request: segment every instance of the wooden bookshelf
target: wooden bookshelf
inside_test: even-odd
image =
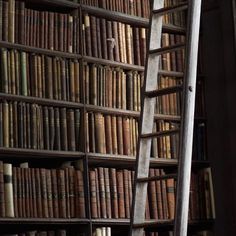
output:
[[[134,156],[95,153],[84,151],[75,151],[45,150],[25,148],[10,148],[0,147],[0,152],[1,160],[8,162],[19,163],[25,161],[32,163],[36,161],[44,163],[50,162],[50,166],[65,162],[70,162],[83,161],[83,171],[85,193],[86,217],[85,219],[39,218],[0,218],[0,225],[21,225],[25,226],[29,225],[34,226],[46,225],[55,227],[60,226],[87,226],[91,229],[95,227],[106,226],[119,230],[115,227],[124,226],[124,232],[127,233],[129,223],[129,219],[107,219],[103,218],[93,219],[91,215],[89,172],[89,168],[103,167],[107,167],[120,169],[124,168],[133,169],[136,161]],[[0,92],[0,101],[14,101],[32,104],[37,104],[42,106],[72,109],[80,109],[81,113],[81,123],[82,135],[81,142],[82,150],[87,150],[85,139],[87,134],[85,123],[85,116],[86,112],[94,112],[110,115],[125,117],[139,118],[140,112],[129,110],[119,109],[88,104],[85,101],[84,83],[82,70],[85,63],[92,64],[99,64],[117,68],[121,68],[126,71],[134,71],[143,72],[145,68],[139,65],[125,63],[88,56],[81,50],[82,54],[64,52],[35,47],[14,43],[4,41],[0,41],[0,48],[4,48],[16,50],[53,57],[59,57],[65,59],[72,59],[79,60],[80,64],[80,77],[82,98],[80,103],[62,100],[50,99],[31,96],[16,95]],[[79,15],[80,23],[80,28],[82,28],[82,20],[83,14],[87,13],[99,17],[117,21],[137,27],[149,28],[149,20],[141,17],[137,17],[122,13],[85,5],[66,0],[25,0],[26,7],[36,9],[46,9],[49,11],[57,11],[61,13],[70,13],[73,15]],[[170,171],[176,171],[178,164],[178,160],[165,158],[154,159],[151,162],[151,167],[164,169]],[[163,32],[173,34],[185,35],[185,29],[181,27],[170,24],[163,24]],[[180,122],[180,117],[176,115],[171,115],[155,114],[155,120],[164,120],[170,122]],[[184,77],[182,72],[174,71],[161,70],[160,74],[164,76],[175,77],[176,80],[180,80]],[[157,230],[165,230],[173,228],[173,223],[171,220],[161,221],[155,223],[158,223]],[[190,227],[194,226],[201,227],[212,226],[213,220],[200,220],[195,222],[190,222]],[[210,166],[209,161],[193,161],[193,169],[202,169]],[[196,121],[205,122],[205,117],[196,117]],[[88,235],[92,235],[92,230],[88,230]]]

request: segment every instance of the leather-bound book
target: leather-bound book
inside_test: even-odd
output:
[[[2,79],[1,84],[1,91],[5,93],[8,93],[9,92],[8,71],[8,51],[4,48],[2,48],[1,51],[1,75]]]
[[[106,149],[105,136],[104,117],[101,113],[95,113],[95,135],[96,147],[96,151],[100,153],[106,153]]]
[[[17,178],[16,176],[17,180],[17,199],[18,213],[18,217],[23,217],[22,201],[22,187],[21,180],[22,182],[21,173],[21,168],[17,167],[16,170]]]
[[[28,168],[24,167],[22,169],[23,172],[22,172],[24,176],[25,188],[25,205],[26,217],[31,217],[30,205],[29,201],[30,199],[29,192],[30,194],[29,189],[29,181],[28,172]]]
[[[21,94],[25,96],[29,95],[28,94],[28,89],[27,78],[27,74],[26,67],[27,69],[26,62],[26,53],[24,52],[20,52],[21,69]]]
[[[155,181],[156,189],[157,203],[158,215],[159,219],[164,219],[163,210],[162,195],[161,185],[161,181]],[[156,169],[154,170],[155,176],[159,176],[160,174],[160,170],[158,169]]]
[[[75,102],[80,102],[80,86],[82,89],[82,86],[80,84],[80,65],[77,59],[76,61],[75,59],[74,64],[75,64],[74,67],[74,73],[75,89]]]
[[[67,217],[66,206],[66,195],[65,178],[65,171],[63,170],[57,170],[57,174],[58,188],[58,192],[59,208],[59,214],[60,218],[65,218]]]
[[[110,187],[111,201],[112,217],[113,218],[119,218],[118,200],[117,184],[116,169],[112,168],[109,169],[110,183]]]
[[[3,41],[8,41],[8,33],[9,29],[8,31],[9,23],[8,17],[9,7],[9,3],[8,1],[4,1],[3,0],[2,5],[3,3],[2,8],[3,6],[2,11],[3,15],[2,16],[2,21],[3,29],[2,34],[3,32],[2,37]]]
[[[9,137],[10,139],[9,134],[10,129],[9,118],[9,104],[5,101],[4,100],[3,107],[3,143],[4,147],[9,147],[9,140],[10,142]]]
[[[98,169],[98,173],[99,189],[100,200],[101,208],[101,218],[107,218],[106,205],[106,201],[105,186],[104,169],[105,168],[99,167]]]
[[[85,55],[90,56],[94,55],[92,53],[92,45],[91,34],[91,30],[90,17],[87,15],[85,15],[84,18],[85,34],[86,46],[86,50]]]
[[[42,190],[41,183],[40,170],[41,169],[37,168],[35,170],[35,178],[36,188],[36,192],[37,208],[37,217],[42,218],[43,216],[43,209],[42,198],[43,200],[42,195]]]
[[[8,3],[9,3],[8,20],[8,41],[12,43],[16,42],[15,41],[15,36],[14,38],[15,34],[14,32],[15,28],[15,1],[13,0],[9,0]]]
[[[47,194],[48,210],[48,214],[49,218],[53,218],[54,217],[53,210],[53,206],[52,191],[52,179],[51,172],[50,170],[46,170],[46,180]]]
[[[0,136],[0,147],[3,147],[4,140],[3,142],[4,139],[3,130],[3,103],[0,103],[0,131],[1,129]]]
[[[44,148],[48,150],[49,150],[49,118],[48,107],[44,106],[43,109],[43,119],[44,135]]]
[[[106,41],[108,50],[108,60],[112,60],[113,62],[114,58],[114,53],[115,39],[113,38],[112,31],[112,23],[111,21],[107,21],[106,23],[107,29],[107,37]]]
[[[129,182],[128,173],[129,171],[127,170],[123,170],[123,174],[124,186],[124,198],[125,208],[125,212],[126,218],[130,218],[130,210],[131,204],[130,206],[129,190]]]
[[[85,198],[84,189],[83,172],[80,170],[76,170],[75,173],[75,188],[76,194],[75,192],[76,197],[75,208],[76,209],[75,216],[79,218],[84,218],[86,217],[85,206]]]
[[[36,169],[32,168],[31,169],[30,173],[31,175],[32,191],[32,196],[33,210],[33,214],[32,214],[35,219],[37,216],[38,208],[37,203],[37,199],[36,184]]]
[[[158,214],[157,201],[156,188],[155,181],[151,181],[148,185],[148,191],[149,203],[151,207],[150,208],[150,217],[153,219],[157,219],[159,218]],[[150,177],[154,177],[155,175],[154,169],[150,169],[149,174]]]
[[[108,53],[107,38],[107,32],[106,23],[106,19],[102,18],[101,20],[100,18],[101,30],[101,40],[102,54],[102,58],[107,59],[108,59]]]
[[[73,49],[74,51],[73,46],[73,37],[77,37],[76,36],[73,31],[73,23],[74,19],[73,16],[68,15],[68,33],[67,38],[68,36],[67,45],[68,43],[67,49],[68,47],[68,52],[70,53],[74,52]]]
[[[12,174],[12,164],[4,163],[3,165],[4,183],[5,201],[5,216],[8,217],[14,217],[14,200],[13,191]]]
[[[63,21],[64,19],[63,30],[64,34],[64,38],[63,45],[64,43],[63,49],[64,47],[64,52],[68,52],[68,36],[69,20],[69,16],[68,14],[64,14],[64,18]]]
[[[58,194],[59,194],[58,190],[58,186],[57,171],[56,169],[51,169],[53,170],[49,170],[51,171],[52,187],[52,196],[53,210],[53,214],[54,218],[59,218],[60,214],[59,216],[59,198]]]
[[[55,114],[54,113],[55,117],[55,140],[54,149],[57,150],[61,150],[61,137],[60,122],[60,115],[59,108],[54,108]]]
[[[2,161],[0,161],[0,217],[5,217],[5,194],[4,177],[4,165]],[[14,177],[14,180],[18,179],[17,178],[17,177],[18,176]],[[17,187],[17,185],[15,185],[15,180],[14,183],[15,187]],[[17,201],[17,197],[15,200]],[[14,173],[15,175],[15,170]],[[17,191],[16,192],[17,194]],[[15,196],[15,193],[14,194]]]
[[[120,60],[120,62],[124,62],[124,53],[126,53],[124,50],[124,42],[122,29],[123,25],[123,23],[119,22],[118,23],[118,40],[117,44],[119,48]]]
[[[42,168],[40,170],[40,179],[42,198],[42,203],[43,217],[48,218],[49,216],[48,202],[47,193],[47,185],[46,174],[46,170]]]
[[[73,167],[71,165],[68,169],[69,177],[69,201],[70,205],[69,203],[70,209],[70,217],[73,218],[75,217],[75,183],[74,179],[75,171]]]
[[[117,74],[116,70],[112,70],[112,107],[115,108],[117,107],[116,101],[117,97],[116,99],[117,95],[116,80],[116,72]]]
[[[130,138],[130,127],[129,120],[126,116],[124,119],[123,117],[123,123],[122,121],[123,127],[123,145],[124,155],[131,155],[130,149],[131,151]]]
[[[105,118],[105,129],[106,145],[106,153],[108,154],[112,154],[113,152],[113,148],[112,143],[113,145],[112,138],[112,124],[111,117],[110,115],[106,115]]]
[[[100,23],[101,19],[99,18],[95,18],[95,20],[94,24],[96,24],[96,27],[93,28],[96,28],[96,32],[95,34],[97,37],[95,41],[93,42],[96,43],[97,47],[97,57],[102,58],[102,49],[101,34],[101,29],[100,25],[101,25]],[[91,27],[93,23],[91,21]]]
[[[48,49],[53,50],[54,50],[54,14],[53,12],[49,12],[48,15]]]
[[[76,147],[75,132],[75,114],[73,109],[68,109],[67,113],[68,131],[68,150],[72,151],[76,151]]]
[[[162,200],[163,208],[163,213],[164,219],[169,219],[168,204],[167,191],[166,180],[162,180],[161,183]],[[160,175],[165,175],[164,171],[162,170],[160,170]]]
[[[54,77],[52,82],[53,88],[53,99],[54,99],[58,100],[59,98],[59,85],[60,81],[58,79],[58,71],[57,64],[58,58],[56,57],[55,56],[52,60],[52,73]]]
[[[66,218],[71,218],[70,209],[70,204],[69,189],[69,169],[67,165],[65,169],[64,168],[65,172],[65,190],[66,206]]]
[[[145,28],[141,28],[140,31],[140,53],[141,65],[144,66],[146,61],[146,51],[147,47],[146,42],[147,42],[146,35],[146,30]]]
[[[97,38],[100,36],[98,35],[97,34],[97,28],[96,17],[92,16],[90,16],[90,20],[91,36],[91,42],[92,52],[92,56],[97,57],[98,57],[98,45]]]
[[[96,188],[96,175],[95,170],[90,170],[89,172],[89,176],[90,192],[90,196],[91,212],[91,217],[93,218],[97,218],[98,216],[97,205]]]
[[[105,192],[106,206],[106,210],[107,218],[112,218],[111,202],[111,193],[110,191],[109,170],[108,168],[104,168],[105,185]]]
[[[61,74],[61,84],[62,96],[62,100],[67,100],[67,93],[66,78],[66,64],[65,59],[61,59],[63,60],[60,60]]]
[[[118,41],[119,43],[118,27],[118,22],[114,21],[112,23],[112,33],[114,40],[114,60],[116,61],[120,61],[120,57],[119,46]]]
[[[58,48],[59,46],[59,51],[64,51],[64,14],[60,13],[59,12],[58,19],[58,35],[59,33],[58,40],[59,41],[58,44],[59,42]]]
[[[117,134],[117,120],[116,116],[112,116],[111,119],[111,126],[112,142],[112,150],[113,148],[112,153],[114,154],[118,154],[118,149]]]
[[[47,56],[46,59],[46,73],[47,77],[46,82],[46,98],[53,99],[53,76],[52,72],[53,74],[52,67],[52,58]]]
[[[118,200],[119,214],[119,218],[125,218],[125,205],[124,198],[125,200],[124,195],[124,186],[123,171],[121,170],[119,170],[116,172],[117,176],[117,186]]]
[[[54,149],[55,141],[55,116],[54,109],[53,107],[49,107],[48,109],[49,119],[49,149],[52,150]]]
[[[100,190],[99,179],[99,175],[98,168],[95,169],[95,173],[96,179],[95,177],[96,187],[96,191],[97,207],[97,214],[98,212],[97,217],[100,218],[102,217],[101,203],[100,198]]]
[[[118,154],[123,155],[124,153],[124,143],[123,139],[124,141],[123,136],[124,136],[123,131],[122,117],[117,117],[117,136],[118,150]]]
[[[127,80],[126,78],[127,84],[126,82],[127,86],[126,88],[127,96],[127,109],[129,110],[133,110],[134,106],[134,89],[133,76],[133,72],[131,71],[130,70],[127,74]]]
[[[90,89],[89,95],[90,93],[90,104],[97,105],[99,104],[97,104],[98,98],[97,100],[98,96],[98,81],[97,83],[98,77],[97,79],[98,75],[97,73],[98,69],[96,64],[95,66],[94,63],[90,68],[90,73],[91,73],[89,85]]]
[[[2,35],[3,37],[3,22],[2,18],[3,14],[3,1],[1,0],[0,3],[0,12],[1,16],[0,27],[0,40],[2,41],[3,40]]]
[[[66,109],[67,108],[60,108],[60,121],[61,137],[61,146],[62,150],[63,150],[67,151],[68,149],[68,141],[67,126]]]
[[[133,28],[133,37],[134,41],[133,39],[134,45],[134,64],[139,65],[141,65],[141,56],[140,47],[140,43],[139,28],[135,28],[137,27]]]

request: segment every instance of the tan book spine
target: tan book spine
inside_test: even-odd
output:
[[[108,154],[112,154],[113,152],[113,148],[112,143],[113,145],[112,138],[112,126],[111,117],[110,115],[106,115],[105,118],[105,128],[106,144],[106,153]]]
[[[12,174],[12,165],[7,163],[4,163],[3,167],[4,177],[4,183],[5,199],[5,203],[6,217],[14,217],[14,208],[13,191]]]
[[[112,140],[112,146],[113,150],[112,153],[114,154],[118,154],[118,149],[117,134],[117,120],[116,116],[112,116],[111,119],[111,124]]]

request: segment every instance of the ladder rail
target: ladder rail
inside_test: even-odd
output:
[[[185,61],[184,82],[184,90],[182,95],[183,97],[182,118],[181,125],[179,157],[178,174],[177,185],[176,204],[175,217],[174,232],[174,236],[187,236],[188,216],[189,202],[190,188],[191,174],[192,152],[193,138],[194,116],[195,102],[196,88],[197,66],[198,52],[199,36],[200,26],[201,4],[201,0],[190,0],[189,3],[188,14],[188,18],[186,46],[186,57]]]
[[[142,184],[137,181],[138,178],[147,178],[149,173],[149,166],[150,162],[148,158],[146,158],[150,155],[151,143],[151,139],[141,139],[139,135],[138,142],[138,146],[136,158],[136,164],[135,179],[133,187],[133,194],[131,214],[130,225],[130,236],[139,236],[143,234],[143,229],[139,228],[133,228],[134,223],[135,224],[144,222],[146,204],[147,188],[147,183],[142,183]],[[152,89],[157,87],[157,78],[159,70],[159,57],[161,56],[152,55],[147,52],[147,57],[145,75],[145,80],[143,90],[143,95],[145,91],[152,91]],[[139,128],[140,134],[151,133],[153,128],[154,108],[155,98],[146,98],[142,97],[142,104],[140,126]],[[162,16],[155,15],[151,13],[149,29],[154,29],[149,31],[149,42],[148,44],[149,50],[155,49],[161,47],[162,23]],[[159,9],[163,8],[164,4],[164,0],[154,0],[153,3],[153,9]],[[141,206],[136,204],[137,198],[139,203],[144,204]],[[152,73],[149,71],[152,70]],[[153,79],[149,78],[153,77]],[[134,216],[136,216],[134,220]]]

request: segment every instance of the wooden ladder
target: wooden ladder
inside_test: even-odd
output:
[[[148,182],[158,180],[173,178],[174,175],[155,176],[149,177],[150,155],[152,138],[168,136],[178,132],[180,133],[178,168],[178,172],[175,176],[177,180],[176,207],[175,211],[174,228],[174,236],[187,236],[188,216],[192,153],[193,132],[196,85],[198,49],[199,37],[200,20],[201,8],[201,0],[191,0],[169,7],[164,7],[164,0],[153,0],[149,30],[149,45],[146,64],[144,88],[142,94],[142,108],[140,120],[140,128],[137,153],[135,177],[130,226],[130,236],[143,236],[144,228],[154,224],[149,221],[145,221],[145,213],[147,193],[147,188]],[[178,92],[182,90],[181,118],[180,129],[172,129],[165,131],[157,132],[153,132],[154,116],[154,108],[157,97]],[[165,88],[156,90],[157,86],[157,81],[161,72],[159,68],[160,55],[184,49],[185,47],[185,65],[183,77],[183,85]],[[186,42],[161,48],[162,22],[163,15],[172,13],[184,10],[188,11],[186,34]],[[168,76],[173,76],[174,73],[170,71]]]

